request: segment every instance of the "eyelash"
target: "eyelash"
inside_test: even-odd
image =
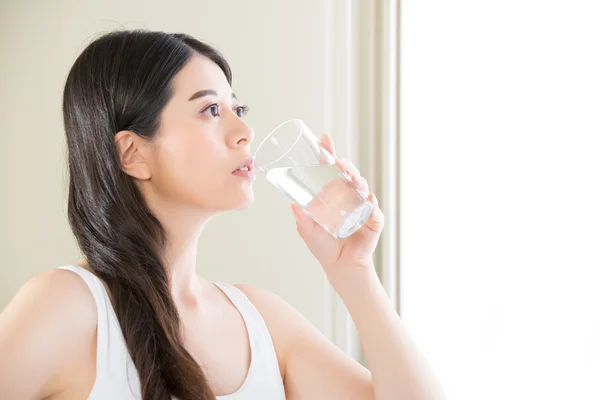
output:
[[[246,116],[249,111],[249,107],[247,105],[243,105],[235,108],[234,112],[235,111],[239,118],[242,118]],[[214,107],[218,107],[216,108],[219,109],[219,105],[217,103],[213,103],[206,107],[201,113],[205,113],[210,110]],[[220,116],[220,113],[216,116],[211,113],[209,114],[213,117]],[[239,110],[242,110],[242,114],[241,117],[238,113]]]

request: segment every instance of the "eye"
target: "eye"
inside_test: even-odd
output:
[[[221,115],[220,114],[219,105],[215,103],[210,105],[202,111],[202,113],[206,113],[209,112],[212,117],[216,117]]]
[[[235,109],[236,113],[237,114],[239,118],[243,118],[248,112],[249,111],[249,107],[245,105],[241,106],[240,106]]]

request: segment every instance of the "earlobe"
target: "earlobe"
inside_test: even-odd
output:
[[[121,169],[129,175],[137,179],[144,180],[150,179],[151,175],[149,166],[144,157],[142,149],[145,143],[145,140],[135,133],[131,131],[120,131],[115,136],[114,140]]]

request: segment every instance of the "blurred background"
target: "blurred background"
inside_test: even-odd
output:
[[[379,277],[412,335],[436,371],[450,399],[600,399],[600,35],[600,5],[595,1],[368,0],[140,1],[88,0],[0,1],[0,311],[25,281],[44,270],[76,262],[80,256],[67,222],[65,144],[61,110],[62,89],[69,69],[81,50],[98,35],[114,29],[146,29],[188,33],[217,47],[232,65],[235,93],[252,108],[247,120],[256,132],[256,144],[284,119],[302,118],[315,133],[331,132],[341,156],[356,162],[376,193],[386,214],[386,227],[376,254]],[[220,215],[209,224],[199,242],[198,272],[209,279],[263,286],[286,299],[348,354],[366,365],[352,321],[297,233],[286,197],[261,178],[255,182],[256,202],[250,210]]]

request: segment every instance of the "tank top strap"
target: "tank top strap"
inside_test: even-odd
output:
[[[80,276],[89,288],[93,296],[97,310],[97,368],[102,366],[100,360],[102,354],[106,354],[108,351],[108,343],[109,333],[108,333],[111,308],[105,288],[101,280],[95,275],[82,267],[69,265],[59,267],[57,268],[71,271]]]
[[[250,343],[251,359],[250,367],[246,379],[238,391],[227,396],[217,396],[217,400],[236,400],[247,399],[250,393],[252,398],[281,399],[285,398],[284,386],[281,378],[277,356],[270,333],[266,324],[260,313],[243,291],[232,285],[219,281],[213,281],[217,286],[224,292],[241,314],[246,326]]]
[[[120,325],[103,282],[94,274],[86,269],[79,266],[68,265],[57,268],[74,272],[82,278],[91,291],[96,304],[97,312],[97,340],[96,363],[96,379],[88,400],[103,399],[107,396],[106,388],[110,388],[125,398],[140,398],[140,380],[134,365],[129,355]],[[114,377],[121,377],[115,382]]]

